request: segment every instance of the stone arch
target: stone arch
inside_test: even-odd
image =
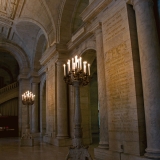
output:
[[[39,70],[41,66],[39,60],[41,59],[42,55],[45,50],[47,43],[46,39],[44,35],[45,34],[40,34],[39,36],[38,34],[37,41],[37,42],[35,50],[35,54],[33,60],[33,65],[31,66],[33,66],[35,71],[38,71]]]
[[[86,51],[91,50],[95,50],[96,52],[96,45],[95,38],[92,34],[88,39],[84,40],[83,43],[80,44],[79,47],[77,51],[79,54],[79,55],[83,55]]]
[[[0,64],[0,68],[4,70],[8,75],[10,78],[10,82],[11,84],[14,80],[12,79],[14,79],[12,74],[10,70],[6,67],[5,66]]]
[[[83,24],[84,23],[80,15],[85,8],[89,5],[89,0],[77,0],[76,6],[73,12],[73,16],[71,24],[72,26],[71,25],[72,34],[74,34]]]
[[[43,136],[46,132],[46,75],[43,75],[41,79],[40,88],[40,131]]]
[[[19,18],[15,23],[15,27],[18,23],[23,22],[29,22],[34,24],[40,28],[41,28],[41,30],[43,31],[43,35],[44,34],[47,41],[48,43],[49,41],[49,35],[48,35],[46,30],[45,30],[44,26],[35,20],[30,18]],[[17,33],[16,27],[14,28],[16,31]],[[51,42],[50,41],[50,43],[51,43]]]
[[[85,61],[86,61],[91,64],[93,63],[93,62],[96,57],[96,50],[92,48],[85,48],[81,54],[81,55]]]
[[[42,2],[50,19],[52,23],[53,31],[54,29],[54,34],[57,35],[56,31],[56,27],[54,22],[53,17],[49,8],[48,7],[46,0],[42,0]],[[51,47],[55,41],[56,38],[52,38],[54,37],[50,38],[55,40],[51,41],[50,42]],[[49,45],[48,44],[48,46],[49,46]]]
[[[58,22],[57,31],[57,39],[56,41],[61,43],[65,43],[68,42],[71,36],[71,29],[72,15],[77,1],[75,0],[63,0],[62,3],[60,10]]]
[[[78,10],[76,10],[76,9],[80,3],[82,1],[76,0],[63,0],[60,10],[58,22],[57,29],[57,42],[64,43],[68,42],[70,39],[72,35],[72,26],[73,28],[72,23],[74,22],[74,18],[76,18],[79,16],[75,16],[76,14],[75,12],[77,11],[78,14]],[[89,0],[85,0],[87,1]],[[83,6],[82,4],[81,6]]]
[[[0,42],[0,50],[3,50],[8,52],[12,55],[14,56],[18,63],[20,68],[20,73],[22,73],[27,72],[30,67],[29,61],[25,53],[22,49],[15,45],[11,43],[7,42]]]
[[[86,61],[91,64],[91,75],[92,77],[88,86],[82,87],[80,90],[81,99],[81,103],[83,104],[81,107],[86,106],[84,107],[88,108],[88,111],[83,111],[85,109],[82,109],[82,113],[83,115],[83,112],[87,113],[88,112],[88,115],[86,116],[90,117],[88,120],[88,122],[86,121],[83,122],[86,123],[82,125],[88,125],[89,128],[88,128],[90,132],[91,140],[92,144],[94,142],[98,143],[99,139],[99,120],[98,103],[98,91],[97,74],[97,66],[96,55],[96,51],[95,49],[87,48],[82,52],[81,56],[84,62],[85,61]],[[83,102],[83,99],[85,99],[85,102]]]

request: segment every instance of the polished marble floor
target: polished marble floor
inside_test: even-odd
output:
[[[0,138],[0,160],[65,160],[65,158],[68,152],[68,147],[56,147],[52,145],[44,143],[41,139],[34,139],[35,143],[34,142],[34,147],[20,147],[20,138]],[[95,143],[89,147],[89,152],[93,159],[93,151],[97,144]]]

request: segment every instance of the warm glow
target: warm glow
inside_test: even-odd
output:
[[[23,94],[22,95],[22,101],[27,101],[25,102],[30,101],[28,102],[34,101],[35,97],[36,96],[32,94],[34,93],[28,91]]]
[[[83,71],[83,73],[90,75],[90,64],[87,64],[87,61],[82,62],[82,57],[77,58],[79,57],[77,55],[73,58],[71,59],[73,60],[68,60],[67,63],[67,65],[64,64],[63,66],[64,68],[64,76],[66,76],[68,74],[73,73],[71,72],[76,73],[80,71]]]

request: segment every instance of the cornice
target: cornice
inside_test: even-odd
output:
[[[39,83],[40,82],[40,78],[38,77],[32,76],[34,77],[30,77],[30,82],[33,83]]]
[[[154,5],[154,4],[153,0],[130,0],[132,5],[133,5],[134,9],[136,6],[137,5],[140,3],[148,2],[152,5]]]
[[[38,77],[38,75],[37,71],[32,70],[32,72],[31,70],[28,74],[28,78],[33,77]]]
[[[44,72],[45,74],[47,70],[47,66],[42,66],[40,70],[38,72],[39,77],[40,76],[44,74]]]
[[[101,22],[98,22],[93,25],[91,26],[93,27],[88,27],[90,24],[88,26],[86,25],[84,29],[84,32],[80,35],[78,37],[75,41],[72,42],[71,40],[68,44],[68,50],[70,51],[74,49],[75,47],[84,42],[84,40],[85,40],[95,33],[96,30],[100,28],[101,28]]]
[[[45,65],[56,53],[56,45],[53,45],[53,46],[47,49],[43,54],[41,60],[40,58],[40,63],[41,65]]]
[[[101,12],[105,7],[113,1],[114,0],[95,0],[81,13],[80,17],[81,15],[82,19],[84,22],[89,21],[95,16]]]
[[[19,74],[18,79],[18,81],[23,80],[28,80],[27,74]]]
[[[82,43],[85,39],[89,38],[92,34],[92,32],[87,32],[85,31],[82,35],[78,36],[80,37],[78,38],[73,42],[71,40],[68,44],[68,49],[69,51],[73,49],[76,45],[77,46]]]

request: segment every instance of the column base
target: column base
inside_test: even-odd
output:
[[[121,160],[160,160],[160,159],[146,158],[148,157],[142,156],[130,155],[122,153],[121,156]]]
[[[105,159],[110,160],[160,160],[160,159],[148,158],[144,156],[139,156],[133,155],[122,153],[117,152],[104,149],[99,148],[95,148],[94,151],[94,160],[107,160]]]
[[[160,150],[156,150],[146,149],[145,157],[150,158],[151,158],[155,159],[160,160]]]
[[[38,138],[41,137],[40,131],[38,134],[38,132],[36,133],[32,133],[32,137],[34,138]]]
[[[70,146],[72,143],[71,139],[67,137],[68,138],[60,139],[58,137],[54,139],[54,145],[57,146],[61,147]]]
[[[57,139],[68,139],[70,137],[68,136],[56,136]]]
[[[43,141],[50,144],[54,145],[54,137],[46,135],[43,136]]]
[[[99,144],[98,148],[105,149],[109,149],[109,145],[105,144]]]
[[[34,146],[34,138],[33,140],[31,133],[30,135],[30,130],[31,129],[27,128],[25,134],[24,132],[21,138],[21,145],[19,146]]]
[[[76,147],[73,146],[69,148],[69,151],[68,155],[67,155],[65,160],[71,159],[72,160],[86,160],[86,157],[88,160],[92,160],[91,156],[88,151],[88,147],[83,147],[85,146],[81,147],[78,147],[80,148]]]
[[[106,158],[107,156],[108,158],[108,150],[103,148],[99,148],[99,146],[96,148],[94,148],[94,156],[95,160],[105,160]],[[115,160],[115,159],[114,158],[114,160]]]

